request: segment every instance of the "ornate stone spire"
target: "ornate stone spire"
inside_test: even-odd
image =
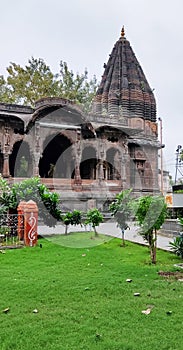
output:
[[[120,38],[116,43],[110,55],[108,62],[105,66],[104,74],[103,74],[101,82],[93,102],[93,113],[101,116],[103,115],[134,118],[132,117],[138,117],[155,122],[156,120],[156,105],[154,96],[141,67],[130,45],[129,41],[124,38],[125,32],[123,26]]]
[[[123,37],[124,39],[125,35],[124,24],[121,31],[121,37]]]

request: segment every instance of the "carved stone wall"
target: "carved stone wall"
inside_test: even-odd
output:
[[[86,118],[72,105],[67,104],[54,107],[49,99],[50,106],[47,100],[45,108],[42,100],[41,110],[28,110],[22,114],[19,109],[7,105],[7,111],[0,103],[0,171],[5,178],[17,178],[37,176],[41,176],[48,187],[61,193],[62,200],[70,207],[84,208],[93,200],[101,208],[120,191],[127,188],[131,188],[137,193],[144,191],[151,193],[158,190],[157,161],[158,144],[157,139],[157,128],[156,123],[135,118],[128,120],[128,125],[116,127],[107,123],[101,124],[100,118],[93,123]]]

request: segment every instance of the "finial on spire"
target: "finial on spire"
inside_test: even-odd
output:
[[[125,35],[124,24],[121,31],[121,37],[123,37],[124,39]]]

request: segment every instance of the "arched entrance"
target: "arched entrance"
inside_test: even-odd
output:
[[[97,164],[96,151],[93,147],[89,146],[85,148],[82,153],[82,158],[80,166],[80,171],[81,179],[92,179],[92,180],[96,179],[96,166]]]
[[[110,148],[106,153],[106,161],[104,165],[105,165],[106,170],[105,175],[105,179],[108,180],[118,180],[121,178],[120,171],[120,155],[119,150],[118,150],[115,148]]]
[[[72,154],[72,150],[71,148],[72,144],[68,138],[61,134],[53,135],[47,137],[43,145],[44,151],[39,163],[39,173],[41,177],[48,178],[71,178],[71,174],[73,173],[74,168],[74,164]]]
[[[10,175],[13,177],[30,177],[32,174],[32,160],[30,155],[30,151],[28,143],[24,141],[18,141],[14,144],[12,153],[10,154],[9,163],[10,171]]]

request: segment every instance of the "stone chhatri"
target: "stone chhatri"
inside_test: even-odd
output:
[[[10,104],[0,103],[0,142],[1,146],[0,159],[0,171],[3,177],[7,178],[10,184],[14,181],[18,182],[24,177],[40,176],[42,182],[52,190],[57,191],[61,197],[63,211],[78,209],[84,211],[95,207],[106,211],[110,202],[114,199],[116,194],[125,189],[132,188],[135,196],[145,193],[150,194],[159,192],[158,177],[158,150],[161,146],[158,140],[158,130],[156,120],[156,106],[153,93],[130,45],[125,36],[125,31],[123,26],[120,37],[113,49],[108,62],[105,66],[104,74],[93,103],[93,111],[86,115],[71,101],[58,97],[45,97],[36,102],[34,108]],[[27,245],[33,245],[35,236],[33,210],[27,212],[23,209],[27,216]],[[21,166],[26,163],[26,170]],[[22,231],[18,234],[22,238]]]

